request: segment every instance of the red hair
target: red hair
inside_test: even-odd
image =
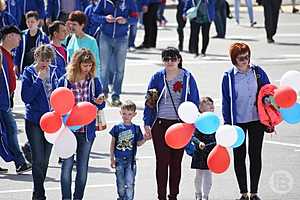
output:
[[[251,53],[250,49],[248,45],[244,43],[236,42],[238,43],[233,43],[230,48],[229,51],[230,56],[231,58],[232,64],[236,65],[237,63],[236,59],[239,55],[247,53],[249,54],[249,63],[250,61]]]

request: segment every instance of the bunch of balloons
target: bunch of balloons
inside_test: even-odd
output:
[[[300,103],[297,102],[297,95],[299,95],[300,89],[300,72],[298,71],[288,71],[281,77],[280,82],[280,87],[276,90],[274,92],[274,98],[275,102],[278,106],[280,108],[279,111],[283,120],[290,124],[295,124],[300,122]]]
[[[60,87],[53,91],[50,97],[50,104],[53,111],[45,113],[40,120],[40,128],[44,131],[46,140],[50,143],[54,144],[54,151],[62,158],[68,158],[73,155],[76,151],[77,144],[76,137],[72,131],[80,129],[81,127],[90,123],[96,118],[97,109],[94,105],[89,102],[81,102],[75,105],[75,98],[72,91],[65,87]]]
[[[216,173],[221,173],[225,172],[228,168],[230,163],[230,159],[228,151],[226,147],[230,147],[234,148],[238,147],[243,143],[245,139],[245,135],[243,130],[239,126],[223,125],[220,126],[220,119],[216,114],[212,112],[208,112],[200,113],[196,105],[191,102],[188,101],[181,103],[178,109],[178,114],[183,123],[177,123],[169,127],[166,132],[165,136],[165,140],[168,146],[175,149],[179,149],[184,147],[190,142],[196,127],[198,131],[204,134],[211,134],[216,133],[216,138],[217,144],[214,148],[209,154],[207,163],[210,170]]]

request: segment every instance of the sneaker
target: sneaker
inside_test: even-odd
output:
[[[8,169],[0,167],[0,174],[3,174],[8,173]]]
[[[248,194],[247,196],[242,195],[239,199],[236,200],[249,200]]]
[[[20,148],[22,149],[25,159],[30,163],[32,163],[32,156],[30,144],[27,142],[24,144],[25,145]]]
[[[254,27],[255,24],[256,26],[257,22],[255,21],[250,23],[250,27]]]
[[[250,200],[262,200],[256,195],[254,195],[250,197]]]
[[[292,13],[298,13],[299,11],[299,9],[295,8],[293,8]]]
[[[112,106],[118,107],[122,105],[122,102],[118,99],[113,99],[111,103]]]
[[[131,52],[135,52],[137,50],[133,47],[129,47],[128,51]]]
[[[23,165],[19,166],[16,170],[17,174],[19,175],[32,170],[32,168],[31,164],[24,163]]]
[[[267,42],[270,43],[274,43],[275,42],[273,38],[267,38]]]

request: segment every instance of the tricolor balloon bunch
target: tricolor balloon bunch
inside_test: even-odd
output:
[[[50,97],[50,104],[53,111],[45,113],[40,120],[40,126],[44,133],[46,140],[50,143],[54,144],[54,151],[62,158],[68,158],[73,155],[76,151],[77,145],[76,137],[72,131],[78,130],[83,126],[88,124],[95,120],[96,116],[97,109],[94,105],[89,102],[81,102],[75,105],[75,98],[73,92],[69,89],[65,87],[60,87],[53,91]]]
[[[300,122],[300,103],[297,102],[297,97],[300,93],[300,72],[298,71],[288,71],[281,77],[280,81],[280,85],[277,90],[276,88],[274,91],[274,100],[276,104],[279,108],[279,111],[283,120],[290,124],[295,124]]]
[[[230,163],[230,159],[228,151],[226,147],[230,147],[233,148],[238,147],[243,143],[245,139],[245,135],[243,130],[239,126],[223,125],[220,126],[220,120],[218,116],[213,112],[209,112],[199,113],[197,106],[193,103],[188,101],[181,104],[178,109],[178,114],[180,118],[184,123],[177,123],[169,127],[166,132],[165,136],[165,140],[168,146],[175,149],[179,149],[184,147],[190,142],[196,127],[202,134],[210,134],[217,133],[215,134],[217,144],[214,148],[209,154],[207,162],[208,166],[212,172],[217,173],[221,173],[225,172],[228,168]]]

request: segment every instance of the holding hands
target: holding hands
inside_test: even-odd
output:
[[[105,17],[107,22],[110,23],[115,23],[115,22],[119,24],[126,24],[127,23],[127,19],[123,18],[125,17],[120,16],[115,18],[111,15],[108,15]]]

